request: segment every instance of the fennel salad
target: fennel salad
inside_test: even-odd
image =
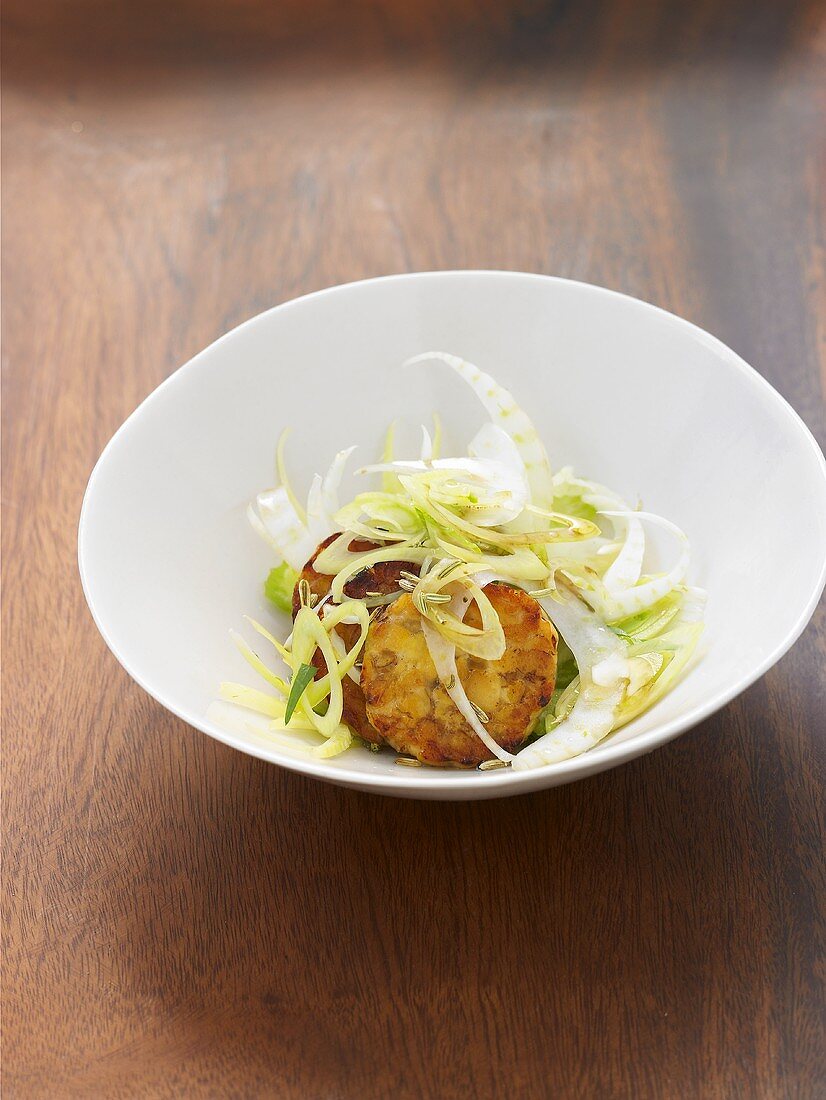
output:
[[[578,756],[653,705],[675,685],[694,652],[703,627],[704,592],[688,584],[689,544],[684,532],[664,517],[633,507],[609,488],[577,476],[569,466],[552,472],[545,448],[527,414],[492,377],[453,354],[433,352],[414,357],[406,367],[434,360],[455,371],[472,389],[489,418],[461,455],[443,457],[438,417],[432,434],[424,427],[418,458],[396,457],[392,426],[378,460],[357,470],[371,485],[347,503],[338,499],[342,476],[355,447],[339,451],[325,475],[314,475],[305,504],[298,500],[286,473],[284,434],[276,452],[277,486],[259,494],[247,511],[252,527],[271,547],[276,558],[263,587],[269,602],[293,618],[291,634],[281,639],[261,622],[247,620],[270,652],[263,657],[235,632],[233,638],[263,686],[222,683],[220,698],[264,716],[271,735],[320,758],[334,757],[357,745],[396,753],[396,763],[417,766],[532,769]],[[655,528],[665,532],[671,549],[665,570],[644,572],[647,538]],[[270,666],[275,655],[287,666],[279,673]]]

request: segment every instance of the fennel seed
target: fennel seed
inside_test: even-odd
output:
[[[481,762],[478,766],[478,770],[483,771],[506,768],[510,767],[510,761],[504,761],[497,759],[492,759]]]
[[[442,580],[446,578],[451,572],[457,568],[461,563],[460,561],[454,559],[448,562],[437,574],[437,579]]]
[[[449,603],[452,597],[448,593],[434,592],[429,592],[424,594],[424,601],[428,604],[442,604]]]
[[[395,762],[398,765],[409,767],[420,767],[422,762],[413,757],[405,756],[397,756]]]
[[[479,720],[483,724],[487,724],[490,720],[489,716],[476,704],[471,700],[469,700],[470,704]]]

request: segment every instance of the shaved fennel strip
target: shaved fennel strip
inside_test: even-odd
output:
[[[305,528],[307,517],[294,492],[286,472],[285,457],[285,449],[290,430],[286,429],[280,436],[276,452],[276,470],[279,483],[284,489],[287,497],[301,525]]]
[[[456,647],[440,635],[427,619],[422,617],[422,628],[429,653],[440,681],[459,711],[483,743],[496,758],[504,762],[510,762],[515,758],[499,745],[491,736],[480,721],[461,684],[456,663]],[[456,616],[459,608],[457,603]]]
[[[356,448],[353,446],[337,453],[323,479],[319,474],[315,475],[308,495],[306,527],[318,545],[335,530],[335,516],[338,510],[338,491],[348,458]]]
[[[328,634],[334,650],[336,636],[334,627],[350,618],[360,627],[360,634],[353,647],[342,656],[341,660],[334,663],[333,668],[327,663],[327,673],[308,687],[306,695],[314,707],[327,695],[328,683],[331,674],[340,680],[352,670],[365,644],[369,625],[369,614],[362,602],[353,600],[331,608],[325,614],[323,628]]]
[[[438,560],[429,572],[423,572],[419,584],[412,594],[417,608],[440,635],[463,651],[486,660],[498,660],[503,656],[506,646],[505,635],[498,616],[489,599],[482,589],[472,578],[483,567],[448,561]],[[428,606],[428,597],[446,597],[444,589],[456,582],[464,587],[447,603]],[[481,628],[465,624],[464,619],[471,602],[476,603],[482,623]],[[457,606],[462,612],[458,616],[452,609]]]
[[[263,537],[292,568],[299,572],[315,548],[315,544],[306,527],[296,512],[284,486],[258,495],[254,504],[249,505],[247,515],[256,532]]]
[[[603,584],[612,597],[636,584],[640,576],[645,550],[645,537],[642,525],[637,518],[628,518],[626,522],[626,537],[617,556],[603,576]]]
[[[690,552],[688,540],[682,530],[670,521],[653,513],[645,512],[604,511],[604,515],[611,517],[633,518],[651,522],[669,531],[677,537],[681,547],[678,559],[674,566],[663,575],[654,577],[644,583],[632,586],[616,593],[604,592],[604,581],[593,589],[582,592],[585,599],[609,622],[643,611],[666,596],[685,579],[690,563]]]
[[[594,667],[611,658],[624,657],[627,646],[569,589],[560,588],[558,600],[542,599],[541,604],[573,653],[579,670],[580,684],[578,697],[569,715],[553,730],[519,752],[513,767],[524,769],[561,761],[577,755],[591,748],[611,732],[615,723],[618,708],[623,698],[626,680],[618,678],[608,686],[597,685],[591,676]]]
[[[319,715],[314,708],[320,701],[308,696],[312,682],[302,694],[297,705],[321,735],[330,738],[342,720],[343,696],[341,681],[335,673],[338,666],[329,634],[311,609],[303,607],[295,620],[294,635],[306,629],[306,640],[309,644],[306,658],[302,656],[302,663],[310,664],[315,647],[320,650],[328,671],[322,681],[315,681],[317,692],[326,679],[325,692],[329,692],[329,702],[325,715]]]
[[[545,448],[528,416],[516,403],[512,395],[492,377],[457,356],[447,353],[435,351],[420,354],[406,361],[405,366],[410,366],[433,360],[447,364],[470,386],[488,413],[493,423],[505,431],[516,444],[525,467],[533,503],[541,507],[551,507],[553,493],[550,465]]]
[[[334,630],[330,634],[331,642],[336,654],[342,661],[347,658],[347,650],[343,639]],[[360,673],[354,666],[347,669],[345,674],[354,682],[360,686],[361,682]]]

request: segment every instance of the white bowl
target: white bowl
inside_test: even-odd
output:
[[[237,327],[176,372],[134,412],[109,443],[90,477],[80,520],[79,563],[86,598],[103,638],[128,673],[159,702],[193,726],[242,751],[331,782],[387,794],[438,799],[472,799],[523,793],[593,774],[645,753],[708,717],[765,673],[795,641],[812,615],[826,578],[826,465],[815,440],[790,406],[728,347],[686,321],[639,301],[598,287],[543,276],[506,272],[442,272],[395,276],[339,286],[283,304]],[[357,749],[325,762],[287,751],[243,721],[217,721],[211,708],[220,680],[256,680],[228,638],[246,613],[288,630],[264,599],[261,586],[272,556],[245,521],[245,505],[272,481],[274,446],[283,427],[293,426],[289,463],[305,487],[314,471],[324,471],[335,451],[356,441],[365,460],[378,453],[388,421],[402,415],[415,428],[437,408],[455,442],[464,443],[484,419],[476,400],[451,373],[438,366],[401,370],[405,358],[433,348],[457,353],[491,373],[531,412],[556,467],[566,463],[680,524],[694,549],[691,580],[709,591],[703,654],[672,694],[588,754],[534,771],[468,772],[398,767],[392,754]]]

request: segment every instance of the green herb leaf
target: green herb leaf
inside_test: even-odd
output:
[[[288,724],[295,710],[300,699],[307,687],[313,680],[317,671],[314,666],[302,663],[293,676],[289,695],[285,711],[285,724]]]
[[[564,690],[579,674],[579,670],[572,652],[561,636],[558,643],[557,662],[557,670],[555,687],[557,691]]]
[[[290,613],[292,609],[292,601],[293,591],[299,575],[285,562],[271,570],[264,584],[264,592],[266,597],[280,610],[286,613]]]

